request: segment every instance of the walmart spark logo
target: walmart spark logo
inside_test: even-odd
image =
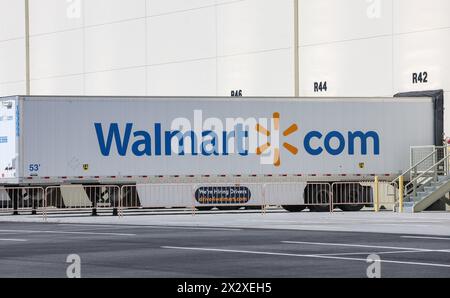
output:
[[[258,147],[256,151],[256,154],[261,156],[261,164],[272,164],[278,168],[281,164],[280,141],[280,114],[276,111],[273,115],[271,122],[271,129],[270,131],[262,125],[258,123],[256,126],[256,131],[260,134],[267,139],[270,138],[270,140]],[[283,147],[293,155],[297,155],[299,151],[297,147],[287,142],[283,142]],[[296,123],[290,125],[287,129],[283,131],[283,136],[287,137],[294,133],[298,131],[298,127]],[[270,150],[267,155],[262,155]]]

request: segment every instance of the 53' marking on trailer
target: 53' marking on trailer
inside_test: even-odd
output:
[[[39,164],[30,164],[29,167],[29,171],[32,172],[38,172],[40,169],[41,165]]]

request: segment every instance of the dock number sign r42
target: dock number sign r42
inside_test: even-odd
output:
[[[412,83],[415,84],[423,84],[428,83],[428,72],[426,71],[422,72],[420,72],[416,73],[416,72],[412,74]]]

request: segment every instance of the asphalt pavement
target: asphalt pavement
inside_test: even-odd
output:
[[[76,254],[80,261],[81,277],[201,277],[234,278],[246,277],[259,278],[284,277],[367,277],[367,269],[371,265],[366,258],[375,253],[380,259],[380,277],[450,277],[450,237],[425,235],[327,231],[309,231],[305,230],[249,228],[242,227],[186,226],[149,225],[53,223],[26,223],[0,222],[0,277],[66,277],[73,258],[68,261],[68,256]]]

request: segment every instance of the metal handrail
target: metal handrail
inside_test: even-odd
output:
[[[426,161],[428,159],[434,155],[437,154],[438,150],[450,147],[448,146],[436,146],[433,152],[432,152],[425,157],[414,165],[404,172],[399,176],[392,181],[391,183],[396,183],[400,178],[400,176],[406,177],[406,175]]]
[[[435,146],[434,151],[429,154],[421,160],[412,166],[399,176],[390,183],[391,185],[395,187],[395,194],[394,205],[398,203],[399,199],[397,196],[399,181],[400,177],[406,177],[413,169],[417,174],[417,168],[427,160],[435,155],[437,158],[438,151],[444,149],[445,151],[445,156],[441,159],[435,163],[429,168],[417,176],[412,179],[409,183],[404,186],[405,190],[403,198],[411,194],[411,192],[415,193],[417,190],[417,183],[419,179],[424,178],[426,174],[429,174],[429,172],[438,166],[450,157],[450,154],[448,154],[449,145],[445,145],[441,146]],[[425,186],[431,181],[428,181],[420,186]],[[413,189],[407,189],[413,184]],[[435,174],[437,175],[437,170]],[[447,169],[448,172],[448,166]]]
[[[417,182],[420,178],[427,177],[431,177],[436,181],[438,175],[437,174],[437,170],[436,168],[450,158],[450,154],[446,154],[445,156],[422,173],[416,177],[407,184],[405,186],[405,191],[406,189],[405,195],[407,195],[411,193],[411,192],[415,193],[415,192],[417,188]],[[429,184],[430,181],[429,181],[425,183],[420,186],[425,186]],[[408,191],[408,187],[412,186],[411,185],[413,186],[412,190],[413,191]],[[432,174],[435,176],[426,176],[426,174]],[[448,168],[447,166],[447,170],[448,172]]]

